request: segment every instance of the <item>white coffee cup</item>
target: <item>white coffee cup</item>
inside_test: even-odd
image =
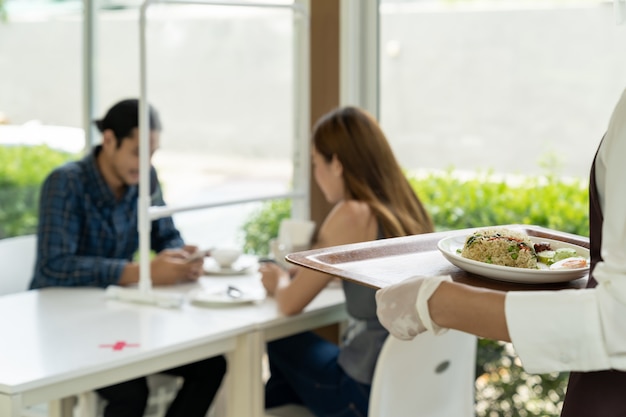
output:
[[[289,248],[303,250],[301,249],[310,247],[313,234],[315,230],[315,222],[310,220],[292,219],[285,219],[280,222],[277,240],[280,244]]]
[[[210,255],[221,268],[230,268],[238,260],[242,253],[241,249],[234,247],[217,247],[211,250]]]
[[[292,266],[284,259],[287,254],[309,249],[311,246],[313,235],[315,228],[315,222],[307,220],[289,219],[285,219],[280,223],[278,237],[275,239],[270,240],[270,256],[274,259],[281,265],[288,267]]]

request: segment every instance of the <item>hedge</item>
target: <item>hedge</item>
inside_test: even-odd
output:
[[[38,146],[0,146],[0,239],[13,236],[35,233],[37,225],[38,202],[40,185],[52,169],[71,159],[76,159],[76,155],[54,150],[44,145]]]

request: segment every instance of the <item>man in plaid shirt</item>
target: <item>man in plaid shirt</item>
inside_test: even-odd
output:
[[[139,279],[139,264],[132,260],[139,243],[137,224],[138,209],[139,155],[139,102],[134,98],[116,103],[102,119],[95,122],[102,135],[102,143],[81,160],[68,163],[54,170],[46,179],[41,189],[36,266],[31,284],[32,289],[54,286],[83,286],[102,287],[137,283]],[[151,275],[154,285],[168,285],[187,280],[197,280],[202,272],[202,259],[195,261],[187,260],[198,248],[185,245],[170,216],[151,222],[151,249],[157,253],[151,263]],[[226,360],[219,356],[170,370],[164,372],[184,377],[184,383],[165,417],[204,417],[220,385],[226,370]],[[97,390],[108,402],[103,417],[141,417],[144,413],[149,392],[145,377]],[[150,106],[150,155],[158,148],[161,128],[159,114]],[[164,205],[156,172],[151,166],[150,174],[152,205]]]

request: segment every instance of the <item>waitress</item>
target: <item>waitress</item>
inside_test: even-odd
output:
[[[427,330],[439,333],[451,328],[492,339],[512,342],[526,370],[532,373],[572,371],[561,417],[626,417],[626,93],[624,91],[614,111],[606,133],[597,151],[591,171],[589,192],[590,204],[590,230],[591,270],[587,289],[554,291],[502,292],[473,287],[452,282],[449,276],[429,277],[415,277],[377,291],[377,314],[381,323],[396,337],[408,340]]]

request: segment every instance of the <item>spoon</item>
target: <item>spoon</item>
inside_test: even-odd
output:
[[[229,285],[227,288],[226,293],[228,296],[234,299],[237,299],[242,297],[243,293],[241,290],[236,287]]]

